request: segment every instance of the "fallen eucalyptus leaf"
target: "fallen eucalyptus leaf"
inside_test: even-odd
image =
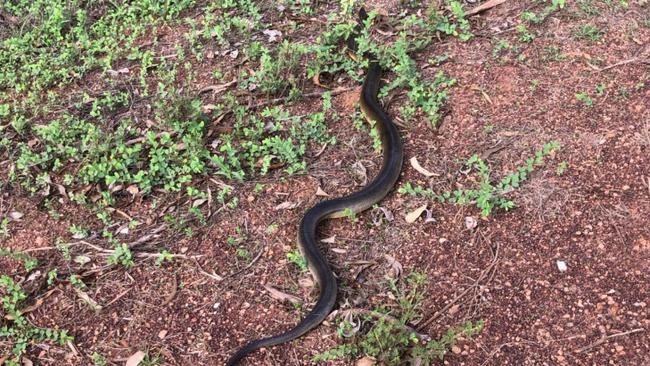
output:
[[[198,207],[202,205],[207,202],[207,199],[197,199],[193,201],[192,206],[194,208]]]
[[[388,275],[389,277],[394,279],[400,277],[401,274],[403,270],[403,267],[393,256],[386,254],[384,256],[387,261],[390,268]]]
[[[353,172],[361,179],[363,183],[361,184],[366,185],[368,181],[367,170],[363,164],[359,161],[356,161],[352,166]]]
[[[14,221],[20,221],[24,216],[24,214],[20,212],[16,211],[13,211],[9,213],[9,218],[13,220]]]
[[[87,256],[82,255],[78,255],[72,260],[76,263],[81,264],[79,265],[84,265],[90,262],[91,262],[91,258]]]
[[[274,207],[275,212],[276,211],[281,210],[285,210],[292,209],[298,206],[298,203],[286,201]]]
[[[86,303],[87,303],[92,310],[97,312],[98,311],[102,310],[103,307],[100,305],[85,292],[78,288],[74,287],[74,289],[78,297]]]
[[[427,177],[435,176],[436,174],[429,171],[421,166],[416,157],[411,157],[410,162],[411,166],[417,171]]]
[[[125,366],[138,366],[145,359],[146,355],[143,351],[138,351],[135,353],[127,359]]]
[[[328,197],[330,195],[327,193],[319,186],[317,189],[316,196]]]
[[[466,217],[465,218],[465,225],[467,229],[472,230],[476,228],[478,224],[478,222],[474,217],[468,216]]]
[[[321,239],[322,244],[323,243],[330,244],[334,244],[335,242],[336,236],[332,236],[327,238]]]
[[[407,223],[414,223],[421,215],[427,208],[427,204],[425,204],[411,212],[406,215],[405,219]]]
[[[271,42],[275,42],[278,38],[282,36],[282,34],[280,31],[269,29],[262,31],[263,35],[264,34],[268,37],[268,41]]]
[[[268,285],[264,285],[264,287],[269,293],[271,297],[277,300],[284,302],[284,301],[288,301],[294,304],[298,304],[301,303],[301,299],[297,297],[283,292]]]
[[[372,366],[376,364],[376,359],[372,357],[368,356],[366,356],[356,361],[355,366]]]

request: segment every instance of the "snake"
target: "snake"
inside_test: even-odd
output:
[[[322,201],[306,211],[299,225],[297,239],[298,248],[305,259],[312,274],[320,289],[318,300],[310,312],[293,328],[281,334],[252,341],[241,348],[227,361],[226,366],[235,366],[249,354],[261,348],[265,348],[288,342],[298,338],[312,330],[325,320],[336,305],[337,293],[337,283],[334,273],[317,245],[316,230],[322,221],[333,218],[349,217],[352,212],[356,214],[370,208],[383,199],[393,188],[401,172],[403,160],[403,148],[399,131],[385,110],[381,106],[377,98],[383,69],[375,56],[364,55],[368,60],[368,65],[360,96],[360,105],[365,118],[378,129],[383,153],[383,159],[381,169],[372,181],[360,190],[343,197]],[[359,12],[357,31],[368,16],[363,7]],[[356,50],[355,43],[348,41],[349,48]]]

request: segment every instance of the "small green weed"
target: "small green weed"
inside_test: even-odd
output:
[[[595,26],[590,24],[585,24],[587,25],[582,25],[575,29],[573,33],[574,38],[582,40],[587,40],[593,42],[599,41],[604,33],[602,30]]]
[[[5,239],[9,238],[10,234],[9,233],[9,218],[6,217],[1,220],[0,221],[0,239]]]
[[[585,106],[590,107],[594,105],[593,99],[590,97],[588,93],[584,91],[581,91],[577,93],[576,92],[575,96],[578,101],[582,102]]]
[[[359,221],[358,220],[356,213],[350,208],[345,208],[342,213],[343,215],[343,217],[345,217],[350,220],[350,221],[355,223]]]
[[[293,263],[303,272],[307,271],[308,268],[307,261],[298,250],[292,250],[285,255],[287,255],[287,259],[292,263]]]
[[[23,263],[25,271],[30,272],[35,269],[38,265],[38,261],[37,259],[26,254],[21,252],[13,251],[10,249],[0,247],[0,256],[8,257],[19,261]]]
[[[560,144],[554,140],[543,145],[542,149],[535,152],[535,157],[526,159],[526,164],[517,168],[517,172],[512,172],[506,175],[495,185],[491,182],[490,170],[485,162],[476,154],[469,158],[466,165],[478,175],[479,185],[478,189],[458,189],[454,191],[448,191],[437,194],[431,189],[416,186],[406,183],[398,189],[398,193],[434,199],[441,203],[448,202],[461,205],[474,204],[480,209],[483,217],[489,216],[496,207],[507,211],[515,207],[515,202],[506,198],[507,194],[520,187],[521,183],[527,180],[536,167],[544,164],[545,157],[560,149]]]
[[[420,316],[419,306],[424,297],[423,286],[425,282],[425,275],[414,273],[407,277],[405,286],[399,286],[393,281],[389,281],[388,285],[397,303],[392,309],[378,309],[373,316],[364,316],[361,321],[366,324],[357,333],[349,323],[344,320],[340,322],[338,334],[342,337],[352,335],[348,342],[314,357],[315,362],[338,359],[352,359],[364,356],[370,356],[377,360],[379,364],[392,366],[401,365],[406,363],[413,364],[430,365],[437,360],[442,360],[446,354],[461,337],[470,338],[480,332],[483,327],[483,322],[479,321],[475,323],[469,322],[459,327],[452,328],[439,340],[433,340],[425,343],[421,342],[416,333],[407,325],[411,322],[417,320]]]
[[[92,356],[91,354],[91,361],[93,362],[94,366],[104,366],[108,365],[108,361],[106,357],[96,352],[93,352]]]
[[[47,341],[54,342],[62,346],[73,339],[65,330],[57,330],[37,327],[31,324],[27,318],[25,318],[19,309],[21,302],[25,300],[27,296],[19,285],[15,283],[11,277],[4,275],[0,275],[0,289],[4,294],[1,299],[3,309],[10,321],[9,323],[0,327],[0,338],[4,338],[10,341],[13,345],[12,352],[13,358],[4,361],[7,366],[17,366],[21,364],[21,359],[27,348],[31,344]]]

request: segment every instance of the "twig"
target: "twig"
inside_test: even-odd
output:
[[[614,334],[606,336],[604,336],[597,341],[587,346],[581,348],[575,351],[577,353],[583,353],[595,347],[600,345],[613,338],[624,336],[641,332],[643,332],[646,330],[643,328],[637,328],[632,330],[624,332]]]
[[[599,72],[600,72],[616,67],[626,65],[632,63],[643,63],[650,64],[650,57],[645,57],[647,52],[645,51],[650,51],[650,47],[644,46],[637,50],[632,58],[618,62],[614,64],[605,67],[597,70]]]
[[[416,329],[420,330],[427,326],[432,322],[437,319],[441,316],[450,308],[477,286],[481,281],[487,277],[498,262],[499,250],[499,246],[497,242],[493,259],[489,266],[482,271],[479,277],[473,284],[469,286],[461,293],[454,298],[444,307],[435,313],[428,319],[418,324]]]
[[[199,95],[200,94],[211,91],[214,94],[221,92],[225,90],[229,87],[237,83],[237,79],[233,79],[233,80],[224,84],[218,85],[210,85],[205,87],[200,90],[199,91]]]
[[[640,59],[639,57],[636,57],[622,61],[616,63],[602,68],[597,70],[598,72],[602,72],[609,69],[625,65],[632,63],[640,62],[645,63],[643,62],[648,62],[648,60]]]
[[[131,250],[135,247],[145,243],[149,241],[156,235],[161,232],[165,229],[167,225],[163,224],[158,227],[154,229],[151,233],[143,236],[135,241],[128,243],[128,246]]]
[[[213,279],[219,282],[223,281],[224,279],[225,278],[217,274],[213,271],[213,273],[212,274],[205,271],[200,265],[197,260],[194,260],[195,263],[199,270],[199,274],[200,273],[203,275]]]
[[[247,270],[255,264],[261,257],[264,251],[264,248],[262,248],[254,259],[245,267],[231,274],[225,276],[224,279],[233,277]]]
[[[105,308],[107,308],[118,301],[133,289],[133,287],[131,287],[119,294],[112,300],[108,303],[103,306]]]
[[[491,0],[473,8],[466,13],[467,16],[471,16],[492,8],[496,6],[500,5],[506,2],[508,0]]]

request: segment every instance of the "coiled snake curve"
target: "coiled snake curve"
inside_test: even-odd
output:
[[[226,366],[234,366],[250,353],[261,348],[273,346],[293,340],[305,334],[320,324],[330,313],[335,305],[337,294],[337,284],[333,272],[318,247],[316,239],[316,228],[324,219],[345,217],[349,210],[356,213],[366,210],[384,198],[392,189],[400,175],[403,159],[403,147],[397,127],[380,105],[377,98],[382,70],[377,59],[369,55],[369,65],[362,89],[360,99],[361,108],[367,120],[374,122],[380,134],[383,152],[383,161],[381,169],[373,181],[361,190],[344,197],[320,202],[306,212],[299,226],[297,242],[300,250],[307,262],[310,270],[319,286],[320,292],[317,303],[301,322],[292,329],[282,334],[252,341],[240,349],[227,361]],[[361,22],[368,16],[362,8],[359,13]]]

